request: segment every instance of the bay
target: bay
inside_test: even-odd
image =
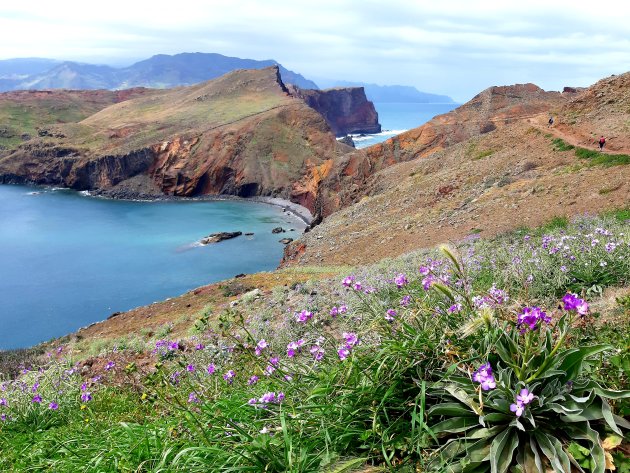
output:
[[[302,221],[274,206],[246,201],[170,201],[148,202],[119,201],[87,197],[69,190],[46,190],[20,186],[0,185],[0,349],[24,347],[74,331],[111,314],[179,295],[198,286],[233,277],[237,274],[271,270],[279,264],[285,247],[278,240],[284,237],[298,238],[305,226]],[[206,235],[221,231],[254,232],[253,236],[242,236],[212,245],[200,246],[195,243]],[[278,226],[296,231],[272,235],[271,230]]]

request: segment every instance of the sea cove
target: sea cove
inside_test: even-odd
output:
[[[4,185],[0,191],[0,349],[23,347],[74,331],[80,327],[103,319],[113,313],[181,294],[195,287],[246,273],[274,269],[281,259],[284,246],[279,240],[286,237],[296,238],[306,226],[301,220],[277,206],[236,200],[220,201],[179,201],[133,202],[86,197],[76,192]],[[254,235],[245,235],[213,245],[201,246],[195,242],[205,236],[220,231],[240,231]],[[288,231],[273,235],[271,230],[279,225]]]

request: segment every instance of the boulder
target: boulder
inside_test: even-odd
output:
[[[277,227],[273,229],[272,228],[272,233],[275,234],[277,234],[285,232],[285,230],[281,227]]]
[[[279,241],[279,242],[286,245],[292,242],[294,240],[291,238],[284,238],[280,240]]]

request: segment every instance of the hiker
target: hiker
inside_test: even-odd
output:
[[[604,146],[606,142],[606,140],[604,136],[602,135],[599,140],[598,142],[600,151],[603,151]]]
[[[554,120],[552,116],[551,115],[548,121],[548,128],[552,126],[554,122]]]

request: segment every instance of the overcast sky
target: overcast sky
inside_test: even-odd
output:
[[[630,4],[622,0],[589,2],[574,0],[481,1],[467,0],[309,0],[217,0],[137,1],[132,0],[84,1],[52,0],[33,1],[24,0],[17,2],[3,1],[0,5],[0,59],[19,57],[45,57],[124,66],[158,53],[209,52],[254,59],[275,59],[286,67],[316,81],[325,78],[388,84],[412,85],[423,91],[446,94],[464,102],[488,86],[533,82],[548,90],[560,90],[564,85],[586,86],[607,75],[630,71]]]

